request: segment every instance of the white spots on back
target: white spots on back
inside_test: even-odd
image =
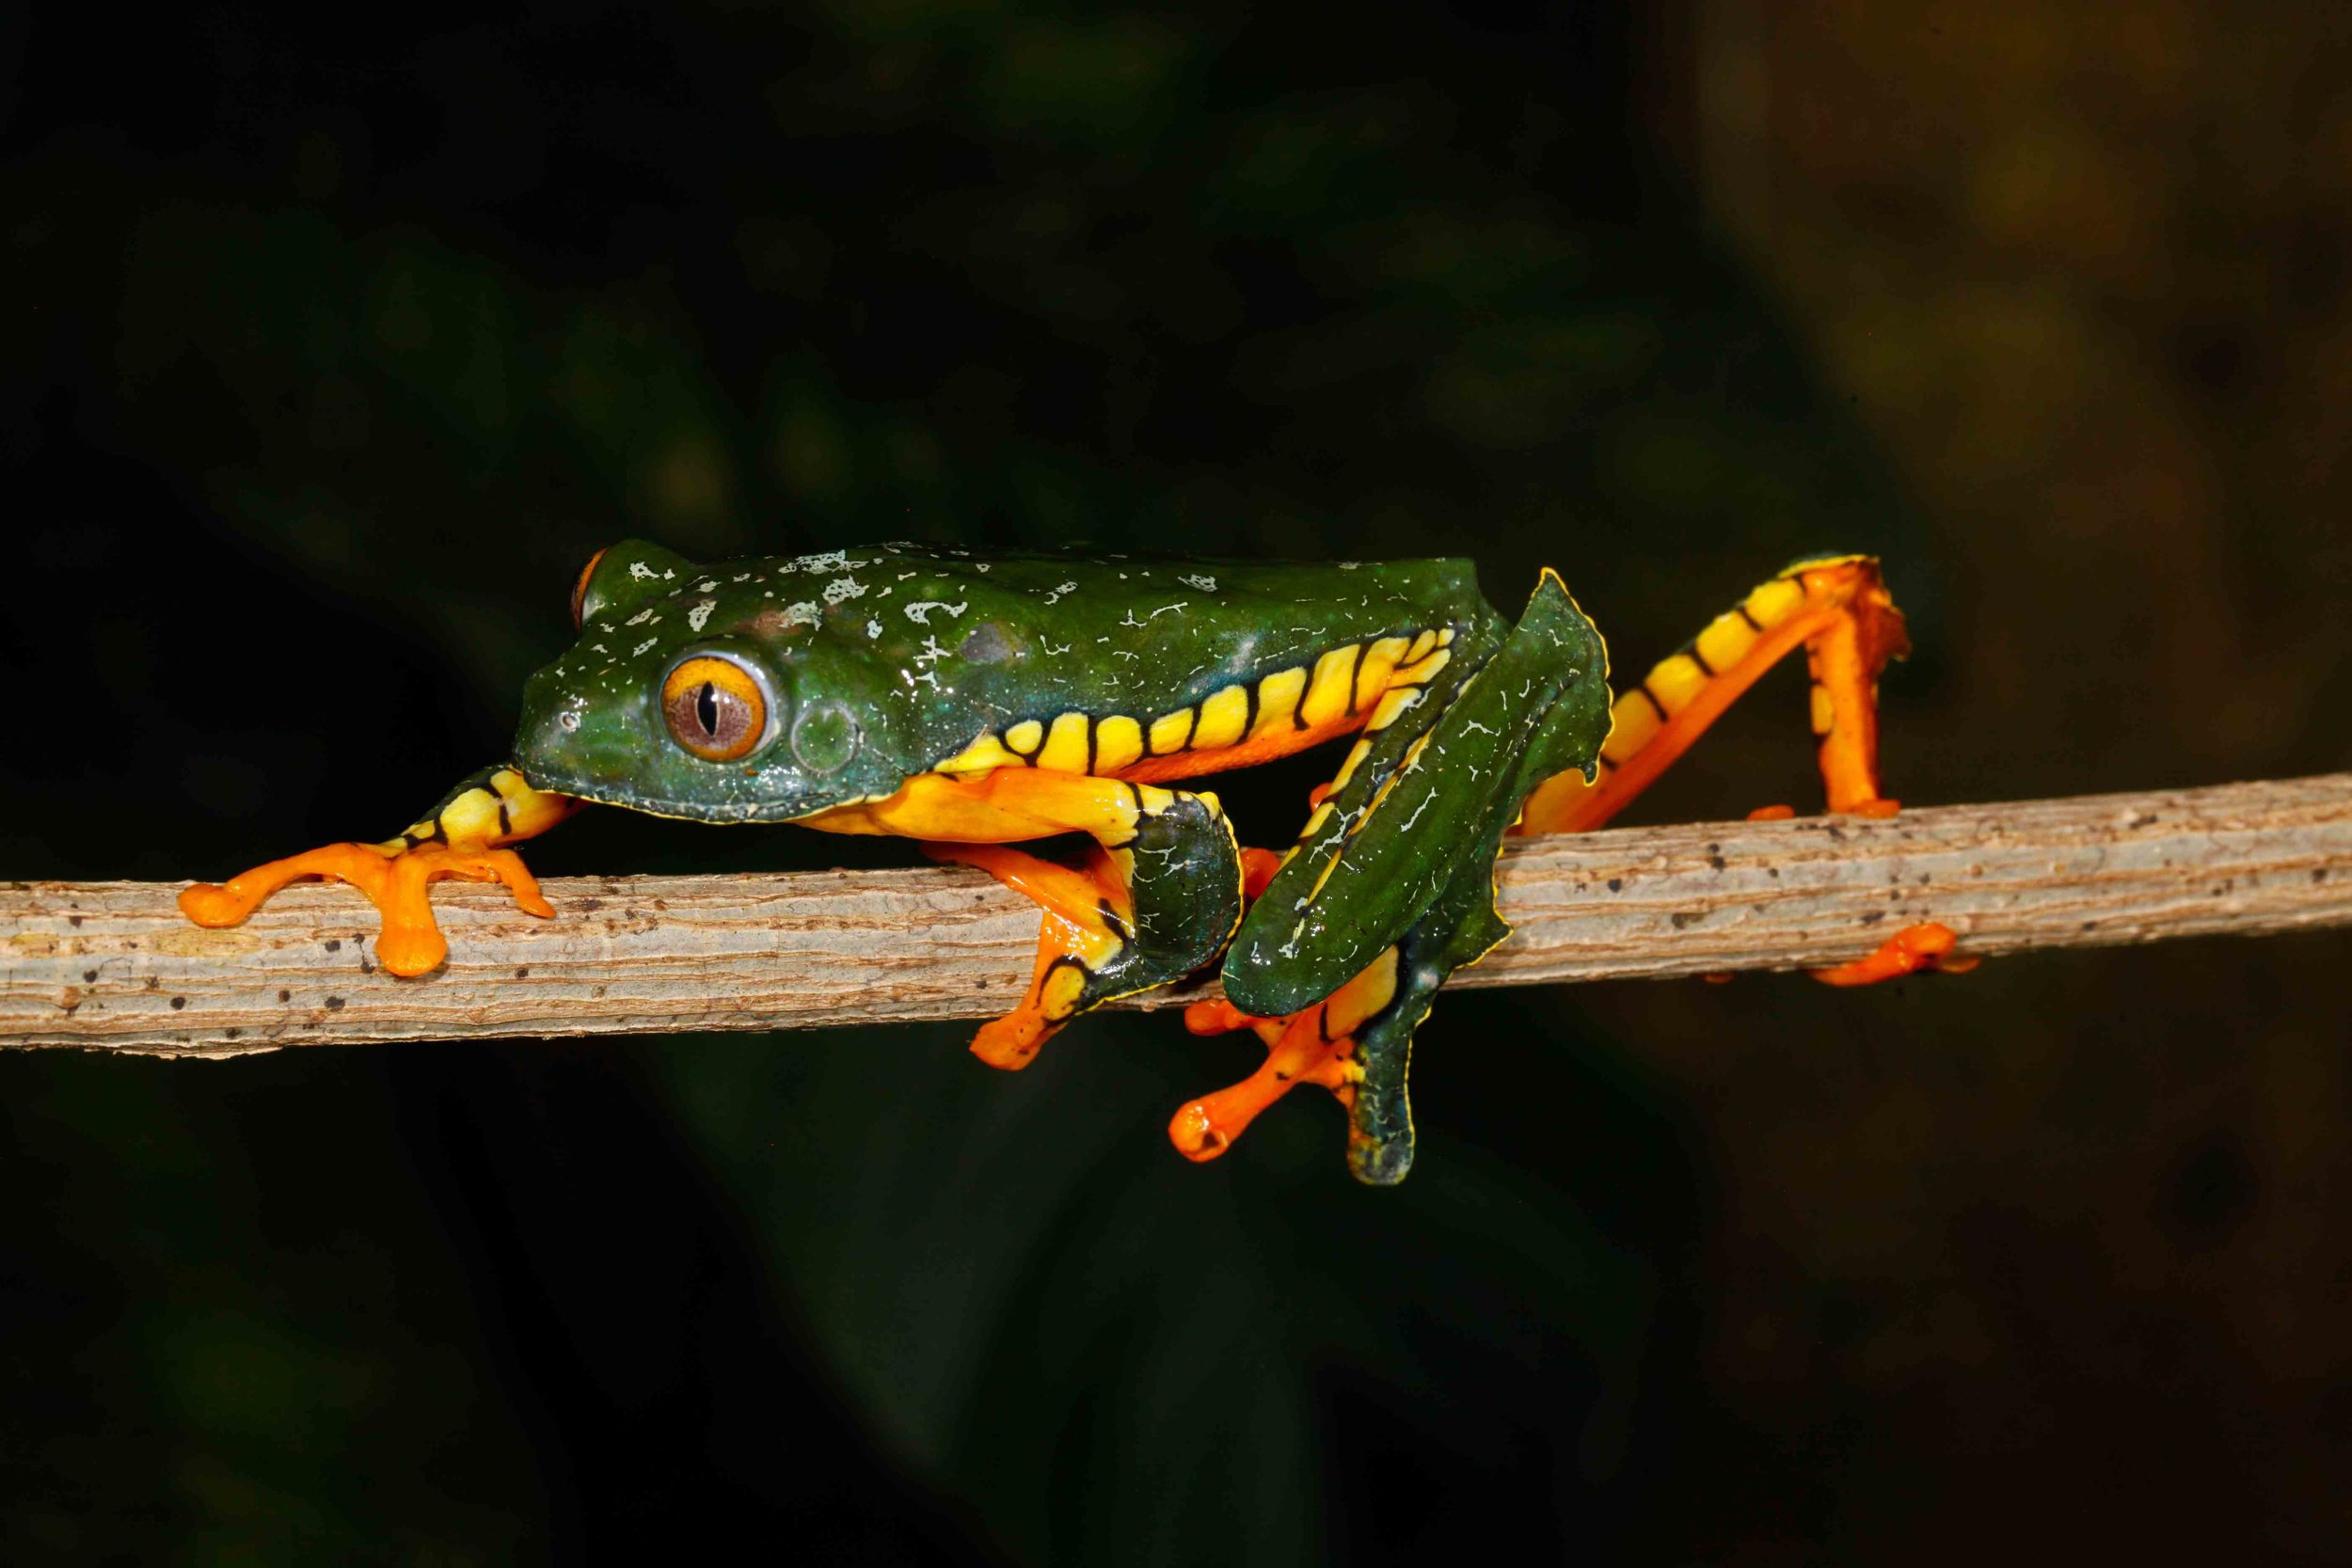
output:
[[[1181,575],[1177,580],[1204,593],[1216,591],[1216,578],[1205,574]]]
[[[656,646],[659,638],[651,638],[639,644],[632,651],[630,657],[641,657],[646,652]]]
[[[783,613],[787,626],[818,624],[820,612],[818,604],[813,601],[799,601],[787,606]]]
[[[928,626],[930,613],[935,610],[944,610],[951,617],[961,617],[968,608],[968,601],[951,604],[942,601],[914,601],[902,608],[909,620],[918,625]]]
[[[715,578],[708,578],[696,584],[693,592],[707,594],[714,591],[718,585]]]
[[[947,650],[941,646],[934,637],[926,635],[922,648],[914,657],[916,662],[927,665],[935,663],[947,656]]]
[[[1181,612],[1187,608],[1189,601],[1181,601],[1163,606],[1151,612],[1149,619],[1156,619],[1160,614],[1171,612]]]
[[[645,562],[638,561],[629,562],[628,570],[631,578],[636,580],[651,580],[657,578],[656,572]]]
[[[850,599],[864,596],[867,591],[866,586],[850,576],[845,576],[828,583],[821,595],[828,606],[836,606]]]
[[[869,640],[878,640],[882,635],[883,627],[881,622],[877,619],[869,619],[866,626],[866,633]]]
[[[697,602],[687,613],[686,620],[691,629],[697,633],[701,632],[716,607],[717,600],[707,598]]]
[[[1050,591],[1044,600],[1045,605],[1052,606],[1064,596],[1074,594],[1078,589],[1078,584],[1073,581],[1065,581]]]
[[[623,625],[633,626],[660,622],[660,614],[650,607],[640,611],[635,615],[628,618]]]

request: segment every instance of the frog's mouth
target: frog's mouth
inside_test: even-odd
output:
[[[510,764],[534,790],[669,819],[721,824],[791,822],[870,798],[855,790],[809,792],[806,796],[716,800],[665,799],[612,780],[598,781],[568,774],[559,768],[536,766],[527,758]]]
[[[750,775],[732,770],[706,781],[680,782],[648,775],[642,757],[630,749],[617,749],[608,754],[579,745],[573,736],[562,737],[572,744],[533,743],[534,736],[518,736],[512,765],[535,790],[671,819],[726,824],[787,821],[854,800],[861,792],[835,780],[814,786],[787,768],[764,768]]]

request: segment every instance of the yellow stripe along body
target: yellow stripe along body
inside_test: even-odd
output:
[[[932,765],[931,772],[961,777],[1009,767],[1030,767],[1049,771],[1148,779],[1180,778],[1271,760],[1354,730],[1376,733],[1415,703],[1450,660],[1456,628],[1442,626],[1350,642],[1251,680],[1224,684],[1195,703],[1151,718],[1117,713],[1100,717],[1074,710],[1025,719],[981,734],[959,752]],[[1360,742],[1334,784],[1343,786],[1365,750]]]

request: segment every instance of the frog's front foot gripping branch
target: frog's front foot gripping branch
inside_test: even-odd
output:
[[[908,832],[951,827],[956,837],[924,843],[931,858],[977,866],[1042,906],[1043,917],[1033,978],[1020,1005],[978,1030],[970,1049],[985,1063],[1009,1070],[1026,1067],[1043,1042],[1074,1018],[1112,999],[1168,984],[1212,960],[1232,935],[1242,914],[1243,879],[1235,837],[1216,796],[1093,776],[1004,770],[964,780],[919,780]],[[1011,841],[1078,832],[1092,840],[1068,864],[1008,847]]]
[[[469,776],[400,837],[378,844],[336,843],[255,867],[221,884],[196,884],[180,895],[180,909],[196,924],[213,928],[239,924],[271,895],[292,882],[311,877],[342,881],[358,888],[377,909],[383,921],[376,949],[378,964],[392,974],[421,975],[441,964],[448,949],[432,914],[426,884],[441,879],[503,882],[524,912],[545,918],[553,914],[528,868],[507,845],[540,834],[566,817],[581,803],[568,797],[533,790],[519,772],[502,764]]]
[[[1286,857],[1248,850],[1253,905],[1225,966],[1230,1000],[1194,1005],[1184,1021],[1196,1034],[1251,1028],[1268,1047],[1267,1062],[1247,1081],[1186,1104],[1170,1123],[1170,1138],[1189,1159],[1220,1155],[1255,1116],[1301,1082],[1330,1087],[1350,1113],[1350,1169],[1366,1182],[1393,1183],[1410,1168],[1414,1135],[1405,1077],[1412,1034],[1448,974],[1479,958],[1508,933],[1493,908],[1491,867],[1503,828],[1520,833],[1590,831],[1602,825],[1670,765],[1764,671],[1800,646],[1808,654],[1813,727],[1831,811],[1887,816],[1899,808],[1879,791],[1876,687],[1883,665],[1909,651],[1902,620],[1869,557],[1848,556],[1802,561],[1756,589],[1611,705],[1607,735],[1591,775],[1555,760],[1574,744],[1578,686],[1542,679],[1572,660],[1605,658],[1596,636],[1549,574],[1528,613],[1474,685],[1467,682],[1392,771],[1345,816],[1336,848],[1315,832],[1327,817],[1320,797],[1307,834]],[[1266,981],[1283,956],[1316,937],[1303,918],[1279,942],[1287,915],[1308,911],[1280,877],[1303,860],[1320,867],[1314,886],[1348,873],[1416,872],[1434,897],[1345,981],[1315,1002]],[[1503,779],[1517,805],[1474,850],[1430,867],[1379,853],[1382,843],[1406,841],[1439,781],[1427,752],[1462,757]],[[1870,957],[1815,974],[1840,986],[1871,984],[1931,967],[1965,969],[1948,928],[1929,924],[1899,931]],[[1493,730],[1498,688],[1503,733],[1531,736],[1518,765],[1464,742]],[[1344,769],[1331,795],[1352,783]]]

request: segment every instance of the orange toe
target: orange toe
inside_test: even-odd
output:
[[[1259,1026],[1262,1035],[1273,1036],[1267,1059],[1248,1079],[1185,1103],[1171,1119],[1168,1130],[1171,1142],[1184,1157],[1199,1164],[1221,1155],[1257,1117],[1300,1084],[1318,1084],[1345,1097],[1351,1094],[1355,1075],[1349,1069],[1356,1044],[1351,1037],[1325,1038],[1326,1005],[1320,1004],[1285,1021],[1261,1020],[1236,1014],[1244,1024]],[[1230,1004],[1213,1003],[1195,1006],[1230,1007]]]
[[[1954,956],[1958,937],[1949,927],[1936,923],[1925,923],[1899,929],[1867,957],[1844,964],[1809,972],[1816,980],[1839,988],[1873,985],[1928,969],[1940,968],[1960,974],[1975,966],[1977,960]]]

